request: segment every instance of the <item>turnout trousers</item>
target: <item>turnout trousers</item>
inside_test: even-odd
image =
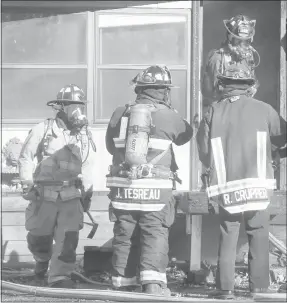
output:
[[[169,227],[173,224],[175,216],[175,202],[173,196],[161,211],[150,212],[125,210],[110,208],[110,220],[114,222],[113,254],[112,261],[113,270],[112,279],[113,286],[118,287],[137,285],[137,276],[139,275],[141,285],[152,283],[166,285],[166,268],[168,264],[168,255],[169,247],[168,243]]]
[[[216,288],[222,290],[234,290],[234,284],[235,264],[236,256],[237,244],[240,226],[242,219],[245,225],[245,229],[248,237],[249,248],[248,259],[249,285],[250,289],[259,288],[268,288],[269,284],[269,214],[267,210],[259,211],[247,211],[243,213],[235,214],[230,214],[222,208],[219,208],[220,226],[220,236],[217,273],[216,278]]]
[[[55,202],[45,201],[31,201],[26,210],[26,221],[25,226],[28,231],[27,237],[28,247],[33,255],[35,260],[39,262],[51,261],[48,276],[48,282],[49,284],[60,280],[69,279],[71,274],[75,267],[76,257],[76,249],[78,244],[79,232],[83,227],[83,209],[79,198],[66,201],[59,199]],[[53,239],[55,243],[53,248]]]

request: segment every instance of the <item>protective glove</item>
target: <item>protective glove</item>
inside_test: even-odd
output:
[[[40,199],[40,195],[38,191],[32,182],[22,182],[22,196],[25,200],[32,201],[38,201]]]

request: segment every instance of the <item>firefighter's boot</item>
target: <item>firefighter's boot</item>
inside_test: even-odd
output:
[[[65,280],[60,280],[53,282],[49,284],[49,287],[54,288],[58,288],[75,289],[76,287],[76,283],[70,279],[63,279]]]
[[[34,272],[37,279],[43,279],[48,270],[49,265],[49,261],[47,261],[41,262],[37,261],[34,269]]]
[[[151,284],[147,284],[143,285],[143,292],[148,294],[159,295],[166,296],[170,296],[171,294],[170,289],[165,286],[159,285],[161,284],[149,283]]]

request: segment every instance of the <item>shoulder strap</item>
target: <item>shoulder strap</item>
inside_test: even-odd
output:
[[[43,157],[43,154],[46,146],[46,139],[49,134],[52,134],[52,127],[54,120],[55,119],[50,118],[44,121],[44,134],[42,139],[38,147],[37,153],[36,157],[37,157],[38,162],[42,161]]]
[[[54,120],[55,119],[50,118],[46,120],[45,121],[45,129],[46,127],[43,139],[45,139],[49,132],[50,133],[52,131],[52,127]]]
[[[170,146],[169,144],[168,148],[158,155],[156,156],[150,161],[149,162],[148,164],[152,164],[154,165],[158,163],[168,152],[170,150]]]

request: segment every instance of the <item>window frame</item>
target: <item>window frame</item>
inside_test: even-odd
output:
[[[172,9],[172,11],[167,8],[128,8],[122,9],[91,12],[84,12],[78,13],[87,15],[86,34],[86,64],[22,64],[2,63],[2,68],[5,69],[47,69],[60,68],[67,69],[72,68],[86,69],[87,73],[87,117],[90,125],[97,128],[106,127],[110,119],[96,119],[95,112],[98,100],[96,91],[97,92],[98,87],[97,78],[101,70],[107,69],[114,70],[119,70],[123,69],[128,70],[145,69],[150,65],[142,64],[100,64],[100,57],[96,54],[100,54],[100,38],[99,16],[104,15],[162,15],[185,16],[187,24],[186,42],[187,48],[187,61],[186,65],[170,65],[168,66],[171,71],[175,71],[182,70],[186,71],[187,78],[186,93],[187,98],[186,101],[186,118],[189,123],[190,121],[190,114],[191,76],[191,49],[192,43],[191,12],[191,8],[183,9]],[[17,126],[18,127],[26,127],[40,122],[44,119],[31,119],[2,119],[2,125],[5,127]]]
[[[87,69],[87,91],[89,88],[89,77],[91,73],[92,65],[93,64],[89,64],[90,42],[88,38],[89,38],[89,28],[88,30],[90,20],[93,13],[89,12],[74,13],[79,14],[86,15],[86,29],[87,27],[86,34],[86,64],[52,64],[54,63],[49,64],[33,63],[29,64],[23,63],[2,63],[2,69]],[[23,119],[4,119],[3,120],[1,116],[2,124],[5,127],[11,127],[11,125],[15,125],[15,126],[19,127],[23,126],[24,127],[36,124],[44,120],[43,118],[35,119],[31,119],[27,118]],[[88,97],[88,91],[87,93],[87,99]],[[55,92],[56,97],[57,92]]]
[[[191,71],[191,9],[172,9],[172,13],[169,8],[140,8],[129,8],[116,10],[95,12],[95,28],[94,37],[96,38],[95,45],[96,45],[95,54],[102,54],[101,53],[101,37],[99,23],[99,17],[103,15],[148,15],[152,16],[157,15],[182,16],[186,17],[187,31],[185,36],[187,48],[187,63],[180,65],[167,65],[171,72],[174,71],[182,70],[186,71],[187,78],[186,93],[187,98],[186,101],[186,107],[187,111],[186,116],[187,121],[190,122],[190,103],[191,83],[190,84]],[[101,64],[101,57],[98,55],[95,59],[95,69],[94,74],[95,78],[94,85],[93,98],[94,102],[90,112],[93,115],[92,120],[89,120],[93,126],[106,126],[110,119],[96,119],[95,110],[102,97],[97,98],[98,82],[97,80],[102,70],[135,70],[148,68],[150,66],[146,64]]]

